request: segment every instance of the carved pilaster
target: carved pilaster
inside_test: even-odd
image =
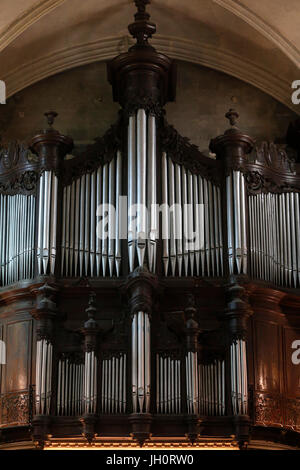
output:
[[[36,321],[36,326],[37,340],[47,339],[46,340],[52,341],[54,330],[54,323],[58,312],[56,302],[56,296],[58,292],[58,288],[50,286],[47,282],[40,287],[32,291],[36,296],[36,307],[31,313],[33,317]]]
[[[239,116],[235,110],[231,109],[226,113],[226,118],[228,118],[232,127],[225,131],[223,135],[217,137],[211,140],[209,149],[216,154],[218,160],[222,160],[227,175],[232,170],[243,170],[244,164],[247,163],[247,155],[252,151],[254,144],[254,140],[250,137],[240,131],[236,125],[237,119]]]
[[[84,369],[84,395],[83,399],[84,403],[84,414],[80,420],[83,427],[83,434],[90,444],[96,435],[95,428],[97,420],[97,416],[96,412],[97,408],[97,383],[98,369],[97,346],[97,341],[100,330],[98,324],[95,319],[97,309],[95,305],[95,293],[91,292],[89,299],[89,302],[86,311],[88,319],[84,324],[84,326],[81,331],[84,336],[85,366]]]
[[[227,298],[227,307],[224,312],[223,318],[227,332],[228,341],[227,358],[227,390],[231,390],[227,405],[228,410],[231,410],[232,418],[232,423],[237,440],[241,449],[246,448],[249,440],[250,420],[248,414],[248,395],[247,348],[248,320],[251,314],[253,313],[249,303],[249,297],[245,287],[239,284],[237,278],[232,277],[231,281],[226,290]]]
[[[52,127],[54,122],[55,117],[57,117],[57,112],[51,111],[44,114],[47,119],[48,127],[40,131],[37,135],[33,137],[29,143],[30,150],[39,157],[40,171],[48,170],[47,171],[53,170],[57,174],[61,167],[64,156],[73,149],[73,142],[71,138],[63,135]]]

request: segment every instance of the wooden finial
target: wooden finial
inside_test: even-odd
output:
[[[156,32],[156,28],[155,24],[149,21],[150,15],[146,10],[146,5],[150,4],[150,0],[134,0],[138,11],[134,14],[135,21],[127,27],[130,33],[137,41],[136,45],[132,47],[139,46],[146,46],[150,47],[148,44],[148,39]]]
[[[225,115],[225,116],[229,121],[231,126],[235,126],[238,118],[239,118],[239,116],[238,112],[231,108]]]
[[[54,111],[50,111],[45,113],[44,114],[47,120],[47,122],[50,128],[53,124],[55,119],[58,115],[59,114]]]

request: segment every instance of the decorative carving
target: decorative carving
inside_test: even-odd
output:
[[[300,432],[300,399],[287,399],[285,405],[285,426],[287,426],[298,432]]]
[[[45,339],[48,341],[52,341],[53,329],[54,325],[53,323],[57,313],[57,308],[56,304],[55,299],[57,293],[57,289],[52,287],[47,282],[41,286],[33,291],[37,295],[36,308],[33,310],[32,315],[37,321],[37,340]]]
[[[5,425],[20,425],[29,424],[31,415],[30,406],[31,402],[30,395],[30,391],[26,390],[27,391],[22,391],[4,394],[0,396],[0,424]]]
[[[35,193],[39,174],[38,163],[36,159],[26,146],[22,143],[21,143],[15,141],[8,144],[7,146],[0,148],[0,192],[7,194],[26,194],[26,195]]]
[[[95,317],[97,310],[95,303],[96,295],[94,292],[91,292],[89,296],[88,306],[86,312],[89,319],[85,321],[84,326],[81,331],[84,336],[84,350],[87,352],[95,351],[97,347],[97,336],[99,332],[99,327]]]
[[[146,5],[150,3],[150,0],[135,0],[135,4],[138,10],[135,14],[135,22],[129,25],[128,29],[131,35],[136,38],[137,42],[131,49],[134,49],[138,47],[149,47],[148,40],[156,32],[156,28],[155,23],[149,22],[150,16],[148,12],[146,12]]]
[[[266,426],[274,425],[277,426],[282,426],[283,422],[282,411],[282,400],[280,395],[268,394],[257,392],[255,395],[255,405],[254,416],[255,424]]]
[[[251,160],[242,170],[244,172],[248,195],[254,195],[261,192],[268,193],[279,193],[295,191],[300,192],[300,183],[299,176],[295,175],[294,168],[295,162],[289,157],[283,148],[273,143],[263,142],[255,148],[255,153]]]
[[[119,113],[119,118],[117,122],[110,127],[103,137],[95,139],[95,143],[91,145],[87,146],[86,150],[81,154],[73,159],[64,161],[63,181],[65,185],[70,184],[73,180],[79,178],[82,174],[91,173],[99,167],[99,166],[110,162],[116,154],[118,150],[122,150],[124,141],[123,134],[124,125],[123,120],[122,113]]]
[[[198,350],[198,336],[200,332],[198,323],[195,319],[197,312],[194,294],[190,293],[187,293],[187,305],[185,309],[185,317],[186,321],[185,325],[186,343],[187,350],[195,352]]]
[[[220,184],[220,174],[217,170],[219,165],[216,161],[202,154],[196,145],[190,143],[189,139],[180,135],[173,126],[166,123],[160,126],[159,137],[161,146],[161,150],[166,152],[169,157],[176,163],[183,165],[194,174],[198,174],[212,181],[216,184]]]
[[[228,285],[226,290],[227,298],[227,307],[225,310],[223,317],[227,320],[228,324],[228,328],[229,344],[238,340],[247,340],[247,321],[249,316],[253,313],[249,303],[247,302],[249,301],[248,294],[245,288],[237,282],[237,281],[233,276],[231,284]]]
[[[0,192],[10,194],[34,194],[36,191],[39,175],[36,171],[27,171],[26,172],[6,183],[0,183]]]
[[[130,307],[130,312],[131,316],[140,311],[147,313],[151,316],[154,302],[153,291],[157,289],[157,277],[149,272],[146,268],[138,267],[128,277],[126,285],[124,286],[124,290],[127,291],[128,298]]]
[[[293,173],[295,170],[295,161],[291,160],[284,149],[278,145],[271,142],[261,142],[259,146],[256,146],[255,151],[255,162],[261,164],[266,167],[278,172],[287,173]]]

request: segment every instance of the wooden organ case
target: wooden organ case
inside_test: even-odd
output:
[[[27,147],[15,142],[0,151],[0,358],[0,443],[33,441],[38,448],[65,445],[116,446],[223,447],[236,445],[245,450],[250,440],[272,440],[295,445],[300,444],[300,364],[292,360],[300,341],[300,168],[279,145],[264,142],[256,147],[252,138],[240,131],[236,124],[238,114],[232,109],[227,114],[231,127],[210,143],[215,159],[206,157],[166,121],[164,104],[175,99],[176,65],[147,42],[156,29],[144,7],[149,1],[136,1],[137,12],[129,30],[137,44],[108,63],[108,78],[121,109],[117,122],[79,157],[64,159],[73,147],[72,139],[60,134],[53,126],[56,112],[46,113],[48,126],[34,137]],[[195,233],[203,234],[195,244],[190,243]],[[139,208],[135,219],[131,212],[132,205]]]

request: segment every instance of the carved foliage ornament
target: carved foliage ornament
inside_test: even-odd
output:
[[[31,395],[30,391],[22,391],[18,392],[10,393],[0,395],[0,424],[21,425],[27,424],[30,422],[31,412]]]
[[[240,168],[244,172],[248,195],[254,195],[261,192],[268,193],[279,193],[295,191],[298,192],[300,189],[299,179],[295,173],[295,163],[293,159],[288,156],[284,148],[274,143],[263,142],[258,146],[256,147],[254,155],[246,166],[246,169]],[[256,168],[251,169],[254,165]],[[287,182],[286,176],[289,178]]]
[[[160,127],[159,137],[162,151],[166,152],[169,157],[176,163],[184,165],[185,168],[189,170],[194,174],[198,174],[212,181],[216,184],[220,184],[220,175],[217,171],[217,162],[201,153],[197,146],[190,143],[189,139],[180,135],[173,126],[165,122]]]
[[[64,183],[68,184],[75,179],[87,173],[91,173],[99,167],[99,166],[110,162],[116,154],[118,150],[122,150],[123,142],[123,132],[124,124],[122,115],[120,112],[118,121],[110,127],[103,137],[95,139],[95,143],[87,147],[86,150],[77,157],[73,159],[65,161],[64,166]]]
[[[39,175],[37,168],[38,159],[26,148],[24,144],[16,142],[12,142],[4,147],[0,148],[0,193],[15,194],[17,193],[30,194],[35,193]]]

